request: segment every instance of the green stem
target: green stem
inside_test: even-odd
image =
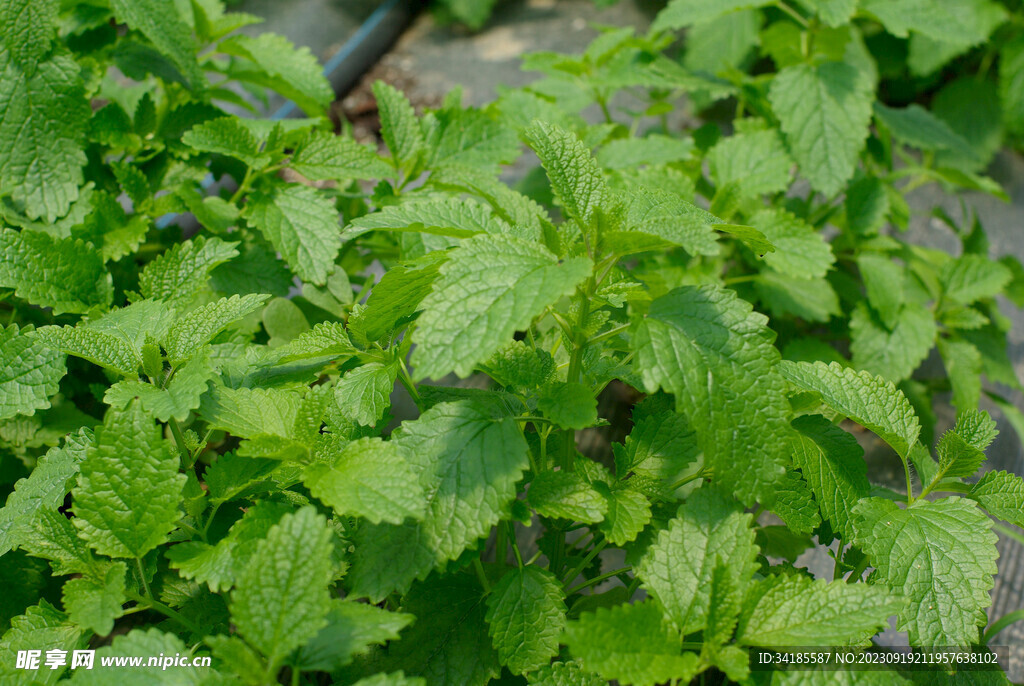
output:
[[[599,583],[607,579],[632,571],[632,567],[628,566],[623,568],[604,573],[566,590],[566,596],[569,596],[582,590]]]
[[[232,195],[229,200],[230,203],[235,204],[249,188],[254,177],[253,170],[247,166],[246,172],[241,183]]]
[[[861,576],[869,563],[868,558],[865,556],[857,566],[855,567],[846,580],[847,583],[854,583],[860,580]]]
[[[708,468],[703,468],[692,474],[684,477],[683,477],[674,483],[669,487],[669,492],[672,492],[686,484],[709,475],[711,474],[711,470]]]
[[[982,636],[981,643],[987,645],[990,640],[995,637],[998,633],[1011,624],[1024,620],[1024,609],[1020,609],[1006,614],[996,621],[991,624],[986,630]]]
[[[136,560],[140,581],[143,587],[144,593],[144,597],[151,602],[153,599],[151,591],[147,580],[143,563],[141,558],[136,558]]]
[[[631,324],[626,323],[613,328],[602,333],[598,334],[587,340],[585,347],[607,340],[630,328]]]
[[[150,597],[137,594],[129,591],[125,594],[129,599],[146,606],[145,609],[151,609],[177,622],[184,627],[197,636],[204,636],[207,632],[191,622],[178,612],[166,605]]]
[[[515,559],[519,568],[522,569],[524,565],[523,559],[517,541],[514,525],[510,522],[506,521],[505,524],[508,530],[508,540],[510,541]]]
[[[478,557],[474,557],[473,562],[474,569],[481,584],[484,590],[485,595],[490,593],[491,589],[490,584],[487,578],[481,561]]]
[[[508,550],[507,533],[507,529],[504,522],[499,522],[496,528],[495,562],[504,567],[506,563]]]
[[[734,284],[747,282],[754,281],[760,278],[760,274],[754,274],[750,275],[746,275],[734,277],[726,278],[723,281],[724,285],[730,285]]]
[[[422,410],[421,403],[421,398],[410,375],[404,359],[400,355],[398,359],[400,367],[399,370],[399,379],[410,395],[417,407]]]
[[[293,666],[291,673],[291,686],[299,686],[300,670]]]
[[[909,462],[907,458],[903,458],[902,461],[904,467],[907,491],[907,503],[912,504],[915,499],[913,495],[912,479],[909,467]]]
[[[604,548],[607,544],[607,539],[602,539],[590,552],[565,578],[563,582],[563,586],[568,586],[592,561]]]
[[[168,424],[177,447],[180,453],[182,465],[185,469],[190,469],[192,465],[191,462],[191,452],[186,448],[184,437],[177,420],[171,417]]]
[[[1023,545],[1024,545],[1024,534],[1022,534],[1016,530],[998,523],[994,523],[993,527],[996,531],[1014,540]]]
[[[803,17],[793,8],[781,0],[777,0],[774,4],[782,11],[789,15],[805,28],[809,28],[809,22]]]
[[[597,102],[600,107],[606,123],[615,123],[611,115],[605,98],[601,97],[596,97]]]

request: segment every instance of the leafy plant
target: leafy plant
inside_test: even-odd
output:
[[[719,78],[665,55],[680,8],[705,9],[713,3],[670,3],[648,36],[608,30],[582,56],[532,55],[525,62],[549,77],[481,109],[461,107],[458,92],[421,116],[394,87],[375,84],[386,153],[331,132],[324,111],[331,95],[312,58],[280,38],[230,35],[252,18],[224,13],[217,1],[66,3],[19,0],[4,9],[0,125],[10,143],[0,153],[5,328],[0,339],[0,435],[8,494],[0,519],[5,594],[0,669],[5,682],[114,682],[139,668],[18,670],[16,651],[97,648],[97,658],[174,653],[213,657],[213,667],[152,673],[204,683],[484,684],[499,678],[537,684],[684,683],[711,671],[733,681],[750,681],[750,646],[864,645],[893,618],[915,647],[986,645],[1013,617],[986,621],[998,554],[990,515],[1023,527],[1024,481],[1004,471],[977,476],[996,431],[981,402],[981,377],[1016,387],[994,296],[1020,294],[1020,264],[989,259],[982,228],[950,219],[965,245],[960,258],[910,244],[884,228],[907,225],[906,191],[927,181],[998,191],[972,164],[939,155],[979,150],[926,110],[875,105],[871,52],[802,52],[774,76]],[[679,90],[709,99],[734,98],[743,113],[727,137],[711,125],[688,135],[644,125],[643,114],[668,117]],[[604,426],[597,399],[624,385],[646,395],[632,407],[632,428],[606,459],[579,452],[578,436]],[[906,479],[898,491],[873,482],[851,423],[885,441]],[[297,101],[310,118],[274,122],[227,114],[268,88]],[[821,159],[791,115],[816,96],[830,154]],[[542,164],[515,190],[498,179],[526,145]],[[829,548],[834,578],[816,579],[793,562],[811,546]],[[927,146],[896,133],[909,116],[928,121],[950,147]],[[957,425],[935,440],[933,405],[952,390]],[[950,378],[912,377],[933,346],[943,355]],[[625,125],[617,94],[627,89],[645,104]],[[593,103],[607,120],[590,126],[578,113]]]

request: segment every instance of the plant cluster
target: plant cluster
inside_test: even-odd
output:
[[[144,669],[17,669],[17,651],[96,649],[96,656],[212,655],[214,667],[147,673],[154,683],[531,684],[685,684],[698,677],[749,683],[826,683],[877,678],[873,672],[750,672],[749,646],[865,645],[893,620],[914,647],[983,647],[1020,614],[987,619],[998,554],[993,527],[1022,540],[1024,480],[982,467],[996,424],[979,406],[984,393],[1023,428],[1018,410],[982,385],[982,378],[1017,389],[996,295],[1024,303],[1024,269],[1011,257],[993,261],[977,219],[946,217],[964,248],[957,257],[901,239],[911,213],[904,196],[920,184],[1002,193],[982,171],[1006,133],[1019,136],[1024,89],[1022,16],[1012,3],[902,0],[670,1],[647,34],[609,28],[582,55],[530,54],[523,65],[546,76],[481,108],[462,107],[458,91],[419,117],[402,92],[378,82],[382,150],[334,134],[325,111],[333,96],[313,57],[279,37],[234,34],[254,18],[225,12],[219,0],[9,0],[0,11],[0,284],[5,325],[0,333],[0,445],[6,504],[0,511],[0,678],[5,683],[122,683]],[[604,427],[596,399],[613,383],[645,394],[632,408],[632,429],[606,462],[578,452],[578,432]],[[853,424],[885,442],[906,479],[895,491],[870,475]],[[736,106],[729,125],[679,132],[670,125],[680,92],[705,107]],[[280,122],[228,114],[269,89],[295,101],[308,117]],[[833,579],[815,579],[794,561],[812,546],[829,551]],[[499,176],[528,147],[541,165],[514,189]],[[951,394],[957,423],[937,437],[935,406]],[[936,347],[948,374],[938,379],[913,376]],[[932,683],[936,672],[891,672],[885,683]],[[1006,683],[1002,672],[955,672],[948,679]],[[676,29],[688,27],[686,53],[673,54]],[[416,406],[411,415],[391,406],[401,393]],[[935,90],[950,69],[964,76]]]

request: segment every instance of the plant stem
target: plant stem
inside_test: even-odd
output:
[[[144,609],[151,609],[177,622],[197,636],[204,636],[207,632],[191,622],[175,610],[151,597],[143,596],[130,591],[125,594],[129,599],[146,606]]]
[[[229,199],[230,204],[235,204],[248,189],[252,182],[254,176],[252,168],[248,167],[241,183]]]
[[[1008,626],[1019,621],[1024,621],[1024,609],[1020,609],[1006,614],[991,624],[982,636],[981,643],[987,645],[989,641],[997,635],[1001,631]]]
[[[907,458],[903,458],[902,460],[904,468],[906,481],[907,493],[907,501],[908,505],[914,502],[914,499],[912,485],[912,479],[909,467],[909,462]]]
[[[628,566],[623,568],[604,573],[566,590],[566,596],[569,596],[591,586],[596,585],[605,580],[632,571],[632,567]]]
[[[192,468],[191,459],[191,452],[186,448],[184,437],[177,420],[171,417],[168,423],[176,445],[180,453],[182,465],[186,470]]]
[[[495,562],[503,567],[506,563],[508,547],[507,536],[507,529],[504,522],[499,522],[496,528]]]
[[[847,583],[854,583],[860,580],[861,576],[869,563],[868,558],[865,556],[857,566],[855,567],[846,580]]]
[[[474,557],[473,562],[474,569],[480,582],[485,594],[489,594],[491,590],[490,584],[487,578],[480,559],[478,557]]]
[[[398,355],[399,367],[399,379],[410,395],[418,409],[422,409],[421,404],[421,398],[410,375],[404,359]]]
[[[1013,528],[997,523],[992,526],[996,531],[1008,537],[1013,539],[1024,546],[1024,535]]]
[[[598,334],[587,340],[585,346],[589,346],[603,341],[609,339],[630,328],[631,324],[627,323],[613,328],[602,333]]]
[[[563,582],[563,586],[568,586],[591,562],[603,549],[607,544],[607,539],[602,539],[590,552],[580,564],[569,573]]]
[[[508,538],[511,544],[514,556],[516,559],[517,564],[520,569],[524,568],[524,564],[521,552],[518,546],[514,525],[510,522],[506,521],[505,524],[508,529]]]
[[[777,0],[774,4],[782,11],[791,16],[796,21],[805,28],[809,28],[809,22],[803,17],[793,8],[781,0]]]

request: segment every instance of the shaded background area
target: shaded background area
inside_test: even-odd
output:
[[[482,105],[496,98],[498,85],[519,86],[532,82],[538,75],[520,70],[521,55],[535,51],[582,52],[597,33],[592,25],[634,26],[642,32],[663,3],[652,0],[622,0],[612,7],[599,8],[590,0],[520,0],[500,6],[485,29],[475,35],[457,27],[439,26],[427,12],[417,16],[390,49],[378,41],[372,44],[380,55],[360,82],[334,105],[336,115],[352,122],[357,136],[370,137],[378,124],[369,84],[379,78],[405,91],[416,107],[436,107],[448,92],[461,85],[464,104]],[[325,63],[386,0],[247,0],[235,8],[268,18],[264,24],[247,28],[254,34],[266,29],[284,34],[300,45],[306,45]],[[1003,150],[987,172],[1007,190],[1011,203],[978,193],[963,194],[967,204],[975,210],[988,233],[991,256],[1013,255],[1024,262],[1024,157]],[[915,215],[906,236],[912,242],[959,253],[959,242],[950,230],[930,214],[939,205],[955,218],[960,218],[960,201],[932,185],[915,190],[908,198]],[[1000,535],[1000,573],[996,580],[990,616],[996,618],[1024,606],[1024,545]],[[986,408],[999,420],[1000,435],[989,450],[988,468],[1024,473],[1022,444],[999,410],[989,404]],[[865,432],[860,433],[874,482],[902,488],[903,471],[891,450]],[[1011,359],[1019,378],[1024,378],[1024,312],[1002,300],[1002,312],[1014,322],[1009,338]],[[1024,622],[1006,628],[994,642],[1011,646],[1010,678],[1024,681]],[[621,430],[628,419],[628,399],[611,392],[602,400],[601,414]],[[610,451],[610,440],[622,440],[605,430],[592,430],[582,435],[581,450],[598,458]],[[820,550],[801,557],[797,563],[831,575],[832,561]],[[506,174],[506,181],[515,182],[531,167],[529,155]],[[952,425],[955,415],[951,407],[940,408],[937,435]],[[942,363],[935,354],[920,372],[924,376],[942,375]],[[994,389],[1019,408],[1024,407],[1024,396],[1005,387]],[[693,122],[683,110],[671,123],[678,131]],[[419,2],[390,0],[411,7]],[[882,640],[899,638],[892,632]]]

